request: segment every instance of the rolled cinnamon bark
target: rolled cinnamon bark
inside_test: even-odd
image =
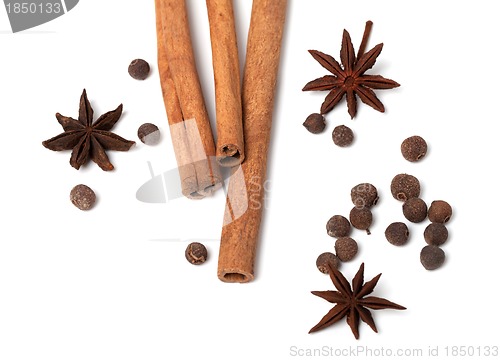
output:
[[[215,147],[210,123],[197,73],[190,36],[187,14],[184,0],[155,0],[157,30],[158,64],[163,95],[174,149],[181,179],[182,193],[189,198],[198,199],[206,196],[221,186],[221,176],[215,155]]]
[[[248,282],[254,279],[254,263],[262,214],[267,164],[267,158],[272,120],[275,90],[286,10],[287,0],[254,0],[253,2],[243,82],[242,99],[246,159],[240,167],[234,168],[229,183],[227,199],[218,260],[218,278],[225,282]]]
[[[242,118],[240,74],[236,33],[232,0],[206,0],[209,20],[215,88],[217,137],[216,148],[217,162],[224,167],[230,167],[238,165],[245,159],[244,151]]]

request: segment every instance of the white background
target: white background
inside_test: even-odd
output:
[[[0,229],[0,359],[189,359],[206,357],[224,359],[299,358],[293,349],[368,347],[372,349],[428,349],[438,347],[443,357],[447,346],[475,346],[498,345],[496,284],[498,271],[498,124],[498,31],[495,2],[431,1],[404,3],[397,1],[289,1],[273,128],[266,209],[257,261],[255,282],[244,284],[224,284],[215,276],[225,197],[223,193],[199,202],[179,199],[156,205],[137,201],[136,190],[151,178],[148,161],[157,175],[176,167],[156,67],[156,37],[154,1],[83,1],[58,20],[12,35],[5,11],[0,10],[0,36],[1,206],[3,210]],[[363,261],[367,280],[379,273],[384,273],[374,294],[406,306],[407,311],[373,311],[380,334],[376,334],[365,324],[360,324],[360,341],[356,341],[345,321],[310,336],[308,332],[332,306],[309,291],[333,289],[330,279],[316,270],[315,259],[323,251],[333,251],[334,240],[326,235],[325,222],[334,214],[349,215],[351,186],[368,181],[378,187],[381,201],[373,210],[375,219],[370,237],[358,230],[351,235],[359,242],[360,253],[341,269],[349,280]],[[351,121],[344,102],[327,115],[327,132],[312,136],[300,125],[308,114],[318,111],[325,93],[302,93],[303,84],[327,73],[306,51],[314,48],[338,57],[343,29],[349,30],[356,50],[368,19],[374,22],[369,48],[384,41],[384,49],[371,72],[399,81],[399,89],[377,92],[387,109],[384,115],[360,103],[357,118]],[[81,89],[86,88],[96,116],[124,103],[124,115],[113,131],[138,143],[129,153],[112,152],[110,157],[117,170],[107,174],[92,163],[78,171],[68,165],[70,152],[55,153],[43,148],[41,142],[63,131],[53,115],[57,112],[76,118]],[[386,241],[383,234],[388,223],[404,220],[399,203],[392,198],[388,187],[393,176],[404,171],[421,179],[423,200],[445,199],[455,208],[448,243],[443,246],[448,258],[442,269],[427,272],[418,261],[424,243],[422,232],[428,222],[410,226],[410,244],[397,249]],[[189,0],[191,23],[199,71],[212,120],[215,113],[210,43],[205,5],[202,0]],[[402,139],[415,134],[423,136],[429,143],[428,156],[420,163],[407,163],[398,151]],[[80,182],[95,188],[99,200],[92,212],[82,212],[69,203],[69,190]],[[242,66],[252,1],[235,1]],[[204,241],[211,257],[203,266],[193,267],[184,258],[184,248],[191,240]],[[161,143],[151,148],[138,141],[136,131],[143,122],[156,122],[163,134]],[[349,149],[334,146],[330,133],[337,124],[350,125],[357,139]],[[127,73],[128,62],[140,56],[152,64],[151,76],[143,82],[132,80]]]

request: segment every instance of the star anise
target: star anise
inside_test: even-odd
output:
[[[364,263],[362,263],[357,273],[352,281],[352,288],[340,271],[328,264],[330,277],[338,291],[312,291],[313,294],[333,303],[337,304],[322,318],[320,322],[311,329],[309,333],[315,332],[323,329],[339,321],[347,315],[347,321],[356,339],[359,339],[359,323],[360,319],[367,324],[376,332],[378,332],[373,318],[369,310],[390,309],[405,310],[406,308],[400,305],[394,303],[386,299],[367,295],[372,293],[382,273],[378,275],[369,282],[364,283]]]
[[[373,22],[369,21],[366,24],[365,31],[356,57],[349,33],[344,29],[340,54],[340,58],[342,66],[331,56],[315,50],[309,50],[310,54],[326,69],[333,74],[324,76],[307,83],[302,91],[307,91],[330,90],[321,107],[321,114],[325,114],[332,110],[343,98],[345,94],[347,99],[348,112],[352,119],[357,114],[357,104],[356,95],[360,98],[362,102],[381,112],[385,112],[384,105],[377,97],[372,89],[390,89],[400,86],[397,82],[383,77],[379,75],[366,75],[365,72],[374,66],[377,58],[381,52],[383,47],[382,42],[369,51],[364,53]]]
[[[57,113],[56,118],[63,128],[64,132],[48,140],[42,142],[43,146],[53,151],[72,150],[70,161],[71,166],[77,169],[91,159],[103,170],[108,171],[114,169],[107,155],[105,150],[128,151],[135,142],[127,140],[111,132],[110,131],[119,119],[122,113],[122,103],[117,108],[102,115],[93,123],[93,110],[87,97],[86,90],[84,89],[80,99],[78,120]]]

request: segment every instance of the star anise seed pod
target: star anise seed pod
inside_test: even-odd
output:
[[[377,310],[382,309],[388,309],[405,310],[406,308],[390,301],[386,299],[367,295],[372,293],[382,274],[378,275],[369,282],[364,283],[364,263],[362,263],[357,273],[352,281],[352,288],[341,272],[328,264],[330,278],[338,291],[312,291],[313,294],[322,298],[336,305],[322,318],[320,322],[311,329],[309,333],[315,332],[323,329],[339,321],[347,316],[347,322],[351,329],[356,339],[359,339],[359,325],[360,319],[371,327],[373,331],[378,332],[373,318],[369,309]]]
[[[72,150],[70,161],[71,166],[78,170],[90,158],[103,170],[108,171],[114,169],[106,153],[106,150],[128,151],[135,142],[127,140],[111,132],[110,131],[119,119],[122,113],[122,103],[117,108],[102,115],[93,123],[93,110],[87,97],[86,90],[84,89],[80,99],[78,120],[57,113],[56,118],[63,128],[64,132],[52,138],[42,142],[43,146],[53,151]]]
[[[307,83],[302,91],[315,91],[330,90],[321,107],[321,114],[325,114],[332,110],[343,98],[345,94],[347,99],[348,112],[353,119],[357,112],[357,104],[356,95],[360,98],[362,102],[381,112],[385,111],[384,105],[377,97],[372,89],[389,89],[401,86],[396,82],[378,75],[366,75],[365,72],[373,67],[383,48],[383,43],[379,44],[369,51],[365,53],[365,49],[372,26],[372,21],[367,21],[362,41],[356,57],[349,33],[344,29],[340,54],[340,58],[342,66],[331,56],[315,50],[308,50],[314,59],[320,63],[323,67],[333,74],[324,76]]]

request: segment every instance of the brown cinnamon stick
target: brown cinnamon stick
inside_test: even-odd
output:
[[[236,33],[232,0],[206,0],[209,20],[215,88],[217,136],[216,150],[217,160],[222,167],[230,167],[238,165],[245,159],[244,151],[242,117],[240,73]]]
[[[190,36],[187,14],[184,0],[155,0],[157,32],[158,64],[161,85],[175,153],[181,179],[182,193],[187,197],[196,199],[202,198],[221,186],[221,175],[215,159],[215,147],[210,123],[197,73]]]
[[[267,166],[267,158],[270,136],[275,89],[286,10],[287,0],[254,0],[253,2],[243,82],[242,99],[246,159],[243,164],[233,170],[229,183],[224,220],[225,224],[222,230],[218,264],[218,278],[226,282],[248,282],[254,279],[254,263],[263,208],[264,190]]]

